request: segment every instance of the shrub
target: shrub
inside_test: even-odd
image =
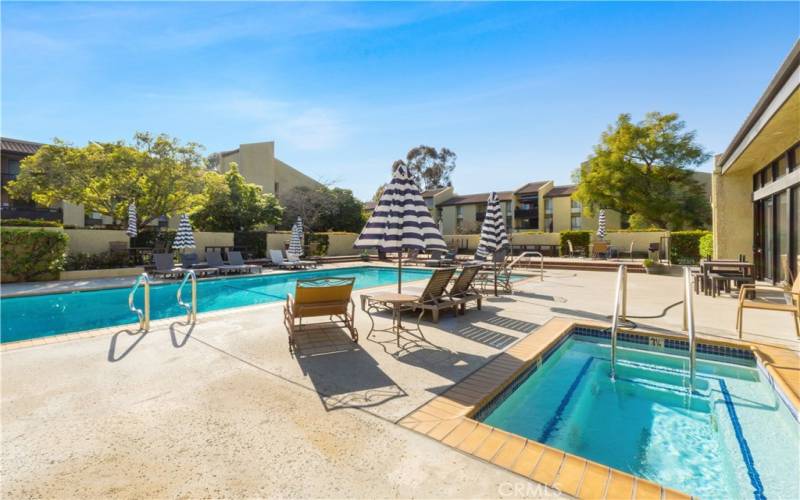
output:
[[[63,225],[57,221],[42,220],[34,219],[17,218],[15,219],[6,219],[2,220],[2,225],[6,227],[60,227]]]
[[[252,258],[262,258],[266,257],[267,249],[267,232],[263,231],[246,231],[242,232],[234,232],[234,247],[243,247]]]
[[[307,233],[305,236],[305,243],[309,247],[311,255],[322,256],[326,255],[329,247],[329,238],[328,234],[322,233]]]
[[[49,231],[41,229],[4,229],[0,233],[0,252],[2,256],[1,266],[3,278],[12,281],[32,281],[52,279],[56,279],[58,273],[63,267],[65,253],[69,239],[66,233],[59,231]]]
[[[642,263],[644,267],[648,268],[654,266],[655,262],[651,259],[649,258],[645,258]]]
[[[566,254],[569,250],[567,241],[571,241],[574,248],[582,247],[587,250],[591,239],[591,231],[562,231],[560,234],[560,246],[561,254]]]
[[[64,265],[64,270],[68,271],[81,270],[86,270],[107,269],[128,267],[131,265],[128,253],[114,252],[109,251],[97,254],[80,253],[70,254],[66,257]]]
[[[713,236],[710,232],[701,237],[699,241],[699,253],[702,258],[706,259],[710,259],[713,254]]]
[[[140,231],[136,237],[131,239],[130,245],[131,247],[152,248],[160,252],[165,252],[170,250],[177,231],[172,230],[150,229],[146,229],[141,231]]]
[[[712,234],[707,231],[699,230],[691,230],[687,231],[675,231],[670,233],[670,262],[673,264],[696,264],[700,259],[700,241],[702,237]]]

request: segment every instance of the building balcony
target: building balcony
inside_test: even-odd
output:
[[[0,218],[5,219],[16,219],[20,218],[36,220],[45,220],[62,222],[63,216],[63,211],[59,208],[22,207],[4,206],[0,210]]]
[[[476,212],[475,216],[475,220],[478,222],[482,222],[485,218],[486,214],[486,212]]]
[[[515,218],[534,218],[538,217],[538,210],[534,209],[526,209],[518,208],[514,210],[514,214]]]

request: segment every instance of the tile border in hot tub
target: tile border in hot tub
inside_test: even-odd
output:
[[[553,318],[533,333],[515,344],[457,383],[440,396],[434,398],[399,421],[399,425],[423,434],[458,450],[578,498],[654,498],[659,499],[690,498],[685,494],[632,475],[485,424],[479,420],[511,393],[509,387],[517,386],[538,369],[545,360],[573,333],[608,338],[608,324],[591,321],[578,321],[562,318]],[[770,382],[795,415],[797,395],[800,384],[784,380],[784,375],[792,375],[785,366],[788,354],[776,347],[735,341],[703,338],[697,353],[726,357],[733,360],[754,362],[758,368],[768,374]],[[688,343],[678,337],[663,334],[631,332],[620,332],[620,340],[650,346],[652,339],[661,339],[665,347],[675,350],[688,350]],[[791,396],[784,397],[787,390]]]

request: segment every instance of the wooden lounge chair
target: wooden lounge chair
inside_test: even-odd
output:
[[[480,265],[465,266],[459,275],[455,280],[447,293],[450,300],[458,303],[461,315],[465,312],[467,303],[471,301],[476,301],[478,310],[482,309],[482,297],[481,293],[477,291],[473,285],[476,277],[481,269]]]
[[[447,268],[441,268],[434,271],[425,287],[419,296],[418,300],[409,307],[413,310],[421,310],[424,315],[424,311],[430,311],[434,323],[438,322],[440,311],[450,309],[456,311],[460,303],[451,300],[446,292],[447,286],[456,270],[455,266]]]
[[[228,254],[229,265],[238,266],[244,266],[247,272],[256,272],[260,274],[263,268],[259,265],[251,264],[246,264],[242,256],[241,252],[237,251],[229,251]]]
[[[314,261],[300,260],[292,260],[285,258],[281,250],[273,249],[269,251],[271,260],[276,267],[283,269],[302,269],[310,267],[316,267],[316,263]]]
[[[740,338],[742,337],[743,315],[744,309],[757,309],[783,312],[787,312],[792,315],[797,337],[800,337],[800,277],[795,278],[791,289],[786,289],[779,286],[775,286],[751,284],[744,284],[740,287],[736,326]],[[771,302],[755,299],[748,299],[747,296],[752,293],[755,297],[755,292],[768,290],[784,294],[786,301],[785,303]]]
[[[232,272],[241,273],[247,271],[247,265],[235,265],[227,264],[222,260],[221,253],[217,251],[208,251],[206,254],[207,261],[210,266],[218,269],[220,273],[227,274]]]
[[[172,254],[170,253],[155,253],[153,257],[155,269],[150,272],[153,276],[167,278],[176,278],[183,274],[184,270],[181,266],[175,266]]]
[[[303,318],[328,317],[330,322],[334,324],[341,323],[349,331],[353,342],[358,342],[358,335],[354,323],[355,305],[351,297],[355,277],[323,277],[322,278],[302,279],[297,280],[295,294],[288,293],[284,310],[284,322],[288,333],[290,353],[295,353],[297,346],[294,338],[301,330]]]

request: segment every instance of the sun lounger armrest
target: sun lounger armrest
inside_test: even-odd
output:
[[[290,315],[294,316],[294,305],[295,301],[294,297],[292,293],[287,293],[286,302],[286,308]]]

